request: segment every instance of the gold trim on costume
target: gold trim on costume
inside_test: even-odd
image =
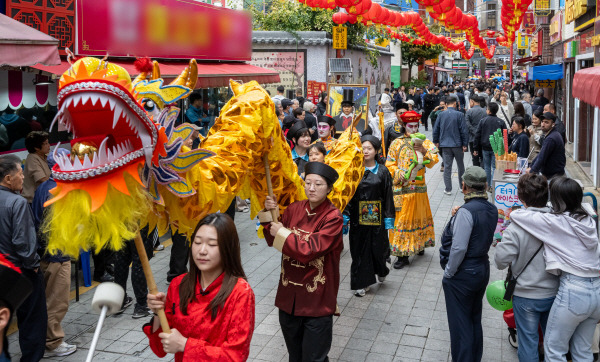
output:
[[[293,232],[288,229],[284,227],[283,227],[281,228],[280,228],[275,236],[274,242],[273,243],[273,247],[279,251],[282,252],[283,247],[287,238]]]
[[[271,222],[273,221],[272,216],[270,211],[266,210],[261,210],[257,215],[260,223],[266,223]]]
[[[326,281],[326,277],[323,275],[324,261],[324,256],[322,256],[310,262],[309,265],[314,267],[318,269],[318,273],[313,279],[313,283],[315,283],[311,286],[308,284],[306,285],[307,291],[311,293],[317,290],[318,286],[317,284],[320,282],[324,285]]]

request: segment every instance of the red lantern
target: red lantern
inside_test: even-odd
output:
[[[340,11],[334,14],[333,13],[332,19],[334,23],[339,25],[344,24],[347,22],[348,22],[348,14]]]

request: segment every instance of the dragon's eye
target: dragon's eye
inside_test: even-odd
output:
[[[151,100],[147,100],[144,102],[143,103],[144,108],[148,113],[152,113],[156,108],[156,107],[155,103]]]

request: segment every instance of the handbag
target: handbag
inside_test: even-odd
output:
[[[505,286],[505,293],[503,299],[508,300],[506,301],[511,301],[514,293],[514,291],[518,277],[522,274],[535,257],[543,247],[543,242],[534,254],[529,260],[519,275],[513,277],[512,269],[509,265],[508,273],[504,284]]]

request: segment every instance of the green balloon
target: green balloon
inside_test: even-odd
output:
[[[486,290],[486,296],[487,300],[491,306],[495,309],[500,311],[504,311],[512,308],[512,301],[508,301],[504,299],[505,290],[504,281],[502,280],[498,280],[490,284],[489,284]]]

